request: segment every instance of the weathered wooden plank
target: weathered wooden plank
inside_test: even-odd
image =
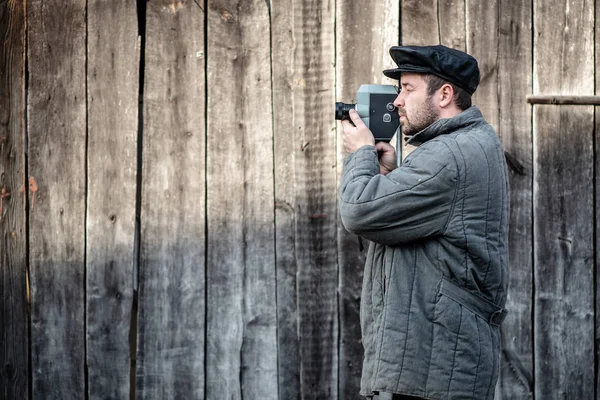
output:
[[[217,0],[208,4],[208,139],[207,178],[208,258],[207,281],[207,398],[223,398],[274,399],[278,398],[277,377],[277,327],[274,210],[273,139],[270,63],[270,23],[268,2],[260,0]],[[285,104],[288,113],[291,105]]]
[[[297,292],[298,288],[297,273],[299,266],[299,261],[296,255],[296,226],[295,222],[297,205],[295,177],[296,151],[300,144],[290,119],[294,112],[293,101],[298,92],[293,90],[298,86],[295,82],[294,52],[294,14],[290,11],[291,1],[286,2],[273,2],[271,9],[272,86],[274,144],[275,222],[277,290],[277,333],[278,355],[278,392],[281,400],[302,398],[300,380],[300,359],[299,316]]]
[[[465,24],[465,0],[438,0],[438,7],[439,31],[439,43],[448,47],[455,48],[462,51],[466,50],[467,35]]]
[[[139,64],[139,53],[136,2],[88,0],[88,74],[87,79],[88,101],[88,193],[86,258],[87,280],[86,302],[88,393],[90,399],[130,399],[130,355],[129,336],[133,295],[133,258],[136,190]],[[107,30],[107,24],[113,28]]]
[[[85,337],[84,318],[85,188],[86,97],[85,88],[85,41],[86,37],[85,14],[85,0],[61,1],[43,1],[35,0],[27,3],[29,82],[27,111],[28,130],[29,214],[31,306],[31,358],[33,398],[81,398],[84,392]]]
[[[466,0],[467,52],[477,59],[480,72],[480,83],[473,97],[473,103],[479,107],[486,120],[497,130],[499,126],[498,117],[499,113],[498,94],[498,48],[499,34],[498,29],[500,12],[499,7],[500,1],[496,0],[483,2],[475,0]]]
[[[536,105],[534,111],[534,279],[535,286],[534,353],[535,398],[593,398],[595,393],[594,360],[594,257],[593,192],[590,186],[593,176],[593,106],[570,106]],[[593,45],[594,1],[536,0],[534,4],[534,73],[533,80],[534,94],[553,93],[564,95],[593,95],[594,79],[594,49]]]
[[[389,54],[389,47],[398,45],[399,31],[399,2],[395,0],[367,3],[350,1],[338,2],[336,10],[336,93],[337,101],[350,102],[356,100],[356,90],[364,83],[391,84],[397,85],[397,81],[391,81],[382,74],[382,70],[395,66]],[[359,314],[365,252],[360,252],[357,236],[349,234],[339,223],[338,230],[339,300],[340,335],[339,372],[339,399],[360,399],[360,383],[363,355]],[[338,143],[338,180],[342,171],[343,159],[345,155],[340,139]],[[338,125],[337,138],[341,135],[341,125]]]
[[[279,326],[285,328],[284,332],[294,334],[291,339],[279,335],[280,371],[285,375],[280,378],[281,391],[280,398],[337,398],[338,372],[337,266],[336,143],[334,112],[335,94],[334,13],[333,3],[315,0],[309,1],[286,0],[272,3],[274,17],[289,13],[290,19],[273,18],[273,72],[275,151],[277,156],[275,170],[277,212],[278,274],[278,306]],[[286,249],[294,248],[295,254],[289,258],[281,254],[278,246],[283,243]],[[298,314],[288,315],[284,314],[295,306]],[[289,388],[283,386],[286,381],[296,386]]]
[[[195,1],[177,2],[161,0],[147,2],[143,112],[142,189],[139,278],[138,347],[136,370],[136,398],[147,399],[203,398],[205,387],[204,377],[205,283],[205,170],[205,85],[204,12]]]
[[[557,396],[561,398],[592,398],[594,390],[593,357],[593,235],[592,194],[589,183],[592,179],[592,121],[590,110],[558,109],[553,106],[537,106],[534,112],[535,142],[535,193],[534,197],[535,283],[535,322],[534,327],[535,361],[535,398],[549,398]]]
[[[24,115],[25,101],[25,15],[24,2],[5,2],[0,5],[0,35],[3,39],[4,45],[0,54],[0,191],[0,234],[3,239],[0,245],[0,344],[0,364],[2,368],[0,375],[0,399],[13,399],[21,397],[29,392],[27,288],[26,283],[27,264],[26,255],[26,242],[25,195],[18,191],[25,181],[24,133],[25,125]]]
[[[401,17],[401,43],[404,45],[434,45],[439,44],[465,51],[466,45],[465,6],[465,0],[441,0],[437,1],[431,0],[423,1],[410,0],[406,1],[401,1],[400,11]]]
[[[596,249],[595,260],[596,276],[595,285],[596,303],[595,326],[596,338],[595,336],[596,343],[599,343],[600,337],[600,316],[598,312],[600,309],[600,248],[597,243],[600,236],[600,206],[599,202],[600,198],[600,175],[596,172],[595,177],[595,203]],[[596,12],[595,19],[595,30],[594,34],[595,50],[595,94],[600,96],[600,69],[598,66],[600,59],[600,24],[597,22],[600,21],[600,3],[596,0],[595,7]],[[596,171],[600,171],[600,138],[600,107],[595,107],[595,163]],[[600,395],[600,374],[596,374],[596,384],[595,388],[596,398]],[[600,347],[596,346],[596,352],[595,357],[597,363],[600,358]]]
[[[506,307],[509,312],[501,327],[501,366],[496,398],[501,399],[531,399],[533,395],[533,363],[532,300],[533,296],[532,235],[532,185],[533,181],[531,107],[525,101],[525,96],[532,91],[531,67],[533,50],[531,18],[532,6],[530,2],[515,2],[508,0],[499,0],[497,47],[498,56],[497,63],[498,85],[494,97],[499,100],[495,106],[498,111],[498,132],[509,161],[510,198],[509,243],[509,288]]]
[[[401,17],[401,41],[402,45],[434,45],[440,43],[440,26],[438,18],[438,0],[402,0],[400,13]]]

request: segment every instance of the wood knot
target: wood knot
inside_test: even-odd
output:
[[[222,10],[221,11],[221,19],[226,22],[230,21],[232,19],[233,15],[228,10],[224,9]]]

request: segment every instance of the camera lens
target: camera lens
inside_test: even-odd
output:
[[[348,104],[341,102],[336,102],[335,109],[335,118],[336,120],[340,120],[349,119],[349,112],[350,110],[355,108],[355,104]]]

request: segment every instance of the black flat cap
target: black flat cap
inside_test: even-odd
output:
[[[464,52],[441,45],[433,46],[394,46],[390,48],[390,55],[399,68],[383,70],[383,74],[388,77],[394,79],[400,79],[401,72],[424,73],[428,73],[433,74],[458,86],[465,90],[470,94],[473,94],[478,86],[480,78],[480,74],[477,62],[475,58]]]

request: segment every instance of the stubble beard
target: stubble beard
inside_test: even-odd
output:
[[[402,134],[408,136],[412,136],[423,130],[439,119],[439,113],[436,109],[432,101],[432,96],[428,96],[420,108],[416,109],[410,117],[407,115],[405,110],[399,110],[405,116],[405,120],[402,124]]]

